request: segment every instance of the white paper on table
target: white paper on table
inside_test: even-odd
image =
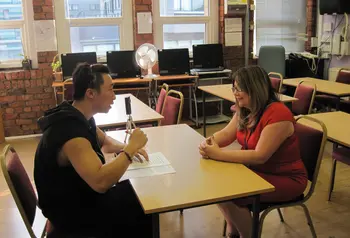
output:
[[[242,18],[225,18],[225,33],[232,32],[241,32],[242,30]]]
[[[151,12],[138,12],[137,15],[137,24],[138,34],[151,34],[152,32],[152,17]]]
[[[163,165],[165,166],[160,166],[148,168],[131,170],[127,170],[126,173],[122,176],[121,181],[123,180],[135,178],[146,177],[154,176],[159,175],[167,174],[171,174],[176,172],[174,168],[170,165]]]
[[[127,170],[136,170],[154,167],[162,166],[166,165],[170,165],[170,163],[166,158],[161,152],[158,152],[154,153],[148,154],[149,158],[149,161],[145,161],[142,163],[141,163],[136,159],[134,157],[133,161],[134,160],[132,164],[130,164]]]
[[[230,33],[225,33],[225,46],[242,46],[242,32],[232,32]]]
[[[149,154],[149,162],[144,162],[142,163],[134,161],[129,167],[121,179],[122,180],[133,178],[145,177],[158,175],[174,173],[176,172],[174,168],[170,165],[170,163],[166,158],[161,152],[155,152],[157,153],[153,153]]]

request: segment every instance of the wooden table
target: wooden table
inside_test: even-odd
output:
[[[154,223],[154,237],[160,237],[159,232],[159,213],[168,212],[183,209],[214,204],[250,196],[255,197],[254,220],[254,234],[256,234],[259,226],[259,200],[260,194],[274,191],[274,187],[246,167],[240,164],[228,163],[202,159],[197,147],[205,138],[187,125],[182,124],[178,125],[147,128],[143,130],[147,134],[148,140],[147,149],[149,153],[158,152],[162,152],[174,168],[177,173],[149,177],[130,179],[131,183],[136,194],[146,214],[152,214]],[[112,137],[119,140],[124,139],[124,132],[118,131],[111,131],[106,133]]]
[[[336,105],[336,109],[339,110],[340,98],[343,97],[350,96],[350,85],[331,81],[318,79],[314,78],[304,77],[306,78],[299,78],[287,79],[283,80],[283,84],[286,85],[296,87],[301,80],[311,82],[315,84],[317,89],[317,92],[334,96],[338,98]]]
[[[235,99],[234,95],[232,91],[232,84],[224,84],[220,85],[204,86],[197,87],[204,92],[202,93],[203,101],[203,107],[202,111],[203,115],[203,134],[206,138],[206,122],[205,107],[206,95],[207,93],[224,99],[229,101],[235,103]],[[278,94],[279,99],[284,103],[288,103],[299,100],[296,98],[281,94]]]
[[[350,148],[350,129],[349,125],[350,119],[350,114],[344,112],[338,111],[334,112],[332,112],[312,114],[308,115],[309,116],[317,119],[321,121],[325,124],[327,128],[328,140],[329,140],[334,143],[337,144]],[[310,126],[316,129],[321,129],[315,123],[309,122],[311,121],[301,119],[299,122],[306,125]]]
[[[164,117],[158,113],[138,99],[131,94],[120,94],[122,95],[117,95],[111,108],[108,113],[99,113],[94,116],[95,121],[97,126],[104,129],[126,125],[128,118],[126,114],[125,105],[125,98],[130,96],[131,102],[131,106],[133,121],[137,124],[141,124],[150,123],[154,125],[158,125],[159,123]]]

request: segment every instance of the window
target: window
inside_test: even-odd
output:
[[[90,4],[90,10],[100,10],[100,5],[98,4]]]
[[[33,22],[33,10],[32,2],[28,1],[16,0],[2,0],[0,3],[0,68],[21,67],[21,61],[24,55],[28,56],[33,62],[33,66],[37,66],[35,61],[37,57],[36,55],[35,48],[31,47],[30,42],[33,42],[33,31],[32,24],[26,24],[26,22]]]
[[[75,4],[69,4],[69,10],[72,11],[77,11],[79,7],[79,5]]]
[[[281,45],[285,47],[286,53],[295,52],[300,52],[305,50],[304,46],[305,42],[297,39],[297,34],[306,34],[306,0],[256,0],[255,25],[256,23],[255,32],[254,53],[257,55],[261,46],[266,45]]]
[[[65,0],[63,1],[54,1],[56,12],[55,11],[58,42],[58,49],[59,53],[76,52],[96,52],[98,57],[98,61],[105,61],[106,51],[125,49],[133,49],[133,32],[132,11],[132,1],[112,0],[107,1],[95,0]],[[77,6],[73,11],[71,5]]]
[[[174,0],[170,1],[166,0],[156,0],[153,2],[154,6],[154,15],[155,43],[158,48],[188,48],[192,52],[192,45],[196,44],[213,43],[218,43],[218,5],[216,0]]]

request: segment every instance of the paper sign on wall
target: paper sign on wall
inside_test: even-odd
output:
[[[138,34],[151,34],[152,32],[152,17],[151,12],[138,12],[137,15],[137,24]]]
[[[225,33],[225,46],[242,46],[242,32],[228,32],[230,33]]]
[[[225,18],[225,33],[230,32],[241,32],[242,30],[242,18]]]
[[[57,42],[55,24],[54,20],[37,20],[39,21],[34,21],[35,36],[36,42],[36,49],[38,52],[47,51],[57,51]]]

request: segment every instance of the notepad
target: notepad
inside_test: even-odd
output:
[[[157,153],[153,153],[149,154],[149,161],[143,161],[143,163],[139,162],[137,158],[134,157],[133,159],[133,163],[130,165],[129,166],[127,170],[132,170],[139,169],[150,168],[154,167],[170,165],[170,163],[161,152],[155,152]]]

